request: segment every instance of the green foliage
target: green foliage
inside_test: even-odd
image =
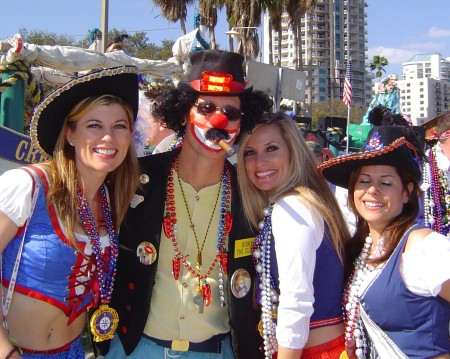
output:
[[[124,41],[125,47],[125,52],[129,55],[137,58],[157,60],[166,60],[172,56],[172,47],[175,41],[171,40],[162,40],[161,45],[159,46],[149,40],[145,32],[141,31],[133,34],[128,34],[128,38]],[[90,44],[90,39],[88,31],[85,37],[78,41],[67,35],[56,35],[58,34],[37,30],[29,31],[22,27],[19,31],[22,37],[23,41],[31,44],[44,45],[49,45],[74,46],[82,48],[88,48]],[[108,31],[108,42],[112,42],[116,36],[128,33],[124,30],[114,29]]]
[[[368,65],[371,71],[375,71],[375,75],[376,77],[381,79],[384,71],[384,73],[387,71],[383,68],[386,67],[389,63],[389,61],[384,57],[379,55],[375,55],[372,60],[370,64]]]
[[[76,46],[76,41],[71,37],[67,35],[59,35],[55,33],[52,33],[35,30],[29,31],[24,28],[20,28],[19,32],[22,37],[23,41],[31,44],[42,45],[49,45],[53,46],[55,45],[72,46]]]
[[[319,117],[342,117],[347,118],[348,111],[346,106],[341,99],[337,98],[332,99],[328,98],[323,102],[312,103],[312,128],[317,128],[318,124]],[[367,108],[360,106],[351,106],[350,119],[352,123],[360,124],[367,110]]]

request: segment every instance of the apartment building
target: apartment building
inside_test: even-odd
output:
[[[365,8],[369,5],[363,0],[318,0],[312,12],[301,17],[299,41],[301,45],[302,59],[306,75],[309,61],[312,65],[312,79],[311,84],[307,81],[306,88],[311,85],[312,91],[312,102],[321,102],[328,98],[342,98],[347,61],[347,50],[350,45],[350,56],[352,60],[352,69],[353,105],[368,106],[371,100],[372,92],[371,76],[366,70],[367,32],[366,28],[367,22]],[[294,52],[294,35],[290,27],[287,14],[282,15],[281,66],[293,68]],[[274,56],[274,63],[278,63],[278,55],[279,37],[278,32],[272,31],[272,52]],[[264,22],[265,34],[269,33],[269,22],[266,15]],[[268,62],[269,51],[264,51],[265,62]],[[264,48],[269,48],[269,41],[265,39]],[[305,101],[308,102],[308,91],[306,91]]]
[[[402,64],[402,79],[397,82],[400,90],[400,101],[402,112],[410,117],[414,125],[420,125],[448,111],[450,106],[450,57],[445,58],[435,52],[434,54],[420,54],[415,56],[408,61]]]

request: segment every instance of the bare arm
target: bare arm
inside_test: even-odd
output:
[[[450,280],[448,280],[442,284],[442,288],[439,294],[440,296],[449,302],[450,302]]]
[[[302,353],[302,349],[292,349],[281,347],[279,346],[278,348],[277,359],[296,359],[300,358]]]

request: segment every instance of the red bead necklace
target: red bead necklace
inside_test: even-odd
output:
[[[186,267],[189,272],[199,279],[202,297],[205,305],[209,305],[211,298],[211,291],[207,279],[215,267],[219,262],[219,289],[221,306],[225,306],[224,293],[224,285],[223,274],[227,274],[228,253],[225,248],[228,234],[232,226],[232,216],[230,211],[231,195],[231,177],[228,167],[224,169],[221,180],[221,187],[219,190],[216,205],[220,196],[221,199],[217,241],[217,253],[208,269],[202,275],[202,252],[208,231],[201,246],[198,242],[197,237],[188,211],[190,223],[190,227],[194,232],[197,244],[197,262],[196,268],[192,266],[178,247],[177,236],[177,224],[175,200],[174,189],[174,172],[175,170],[179,179],[178,166],[178,155],[172,163],[169,173],[166,198],[166,214],[164,220],[164,232],[167,238],[171,239],[175,254],[172,260],[174,280],[178,280],[179,276],[181,262]],[[208,225],[208,229],[211,223],[216,207],[215,207]],[[182,192],[181,182],[180,187]],[[182,193],[184,198],[184,191]]]

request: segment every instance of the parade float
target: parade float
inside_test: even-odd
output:
[[[400,95],[397,83],[393,75],[391,75],[386,78],[381,80],[376,86],[374,96],[362,120],[362,124],[354,124],[350,123],[348,131],[350,147],[353,150],[359,150],[364,143],[372,126],[368,121],[368,116],[372,109],[379,105],[387,107],[394,113],[401,113],[400,102]]]
[[[93,47],[87,49],[70,46],[53,46],[29,44],[22,41],[21,36],[17,34],[11,38],[0,41],[0,73],[1,77],[0,90],[0,174],[7,170],[32,163],[39,163],[47,159],[32,147],[27,131],[27,124],[31,117],[32,109],[41,99],[40,84],[45,84],[55,88],[80,75],[96,69],[115,67],[125,65],[137,67],[141,74],[146,74],[152,77],[171,77],[176,81],[188,71],[189,64],[188,57],[199,37],[199,29],[195,30],[177,39],[172,48],[173,57],[166,61],[135,58],[130,56],[123,50],[102,53]],[[25,102],[25,92],[32,103],[28,111]]]

